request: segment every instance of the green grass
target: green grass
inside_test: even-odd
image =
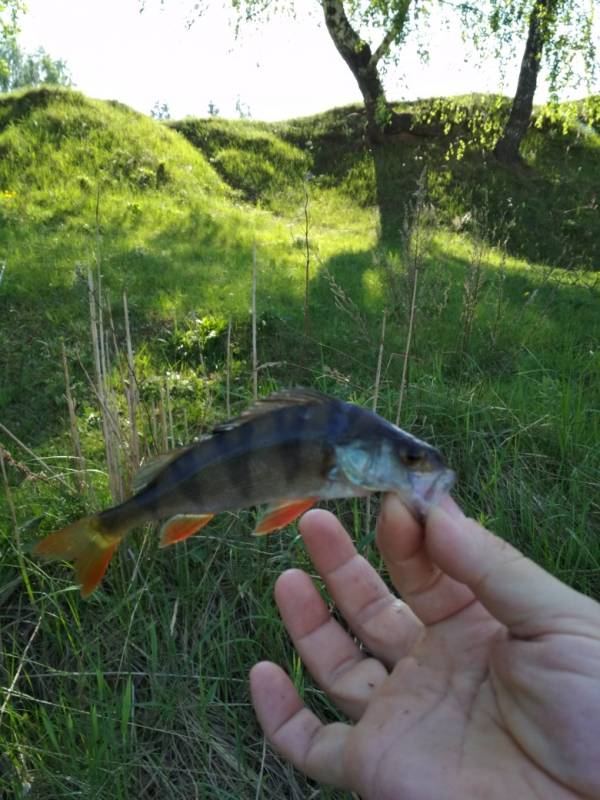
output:
[[[169,127],[179,132],[201,151],[226,182],[241,193],[245,198],[262,204],[280,206],[282,192],[297,187],[307,173],[310,161],[309,157],[302,149],[283,140],[264,124],[242,120],[231,121],[219,118],[201,119],[187,118],[182,121],[169,122]]]
[[[586,198],[598,175],[597,138],[543,129],[530,135],[527,170],[502,172],[470,150],[461,161],[445,160],[449,140],[395,139],[373,160],[360,141],[360,116],[352,109],[335,110],[321,117],[275,125],[215,120],[162,125],[118,105],[88,100],[77,93],[43,90],[0,97],[0,262],[7,262],[0,289],[0,420],[49,465],[46,471],[6,435],[0,441],[19,465],[7,465],[16,528],[8,501],[0,507],[0,709],[0,796],[44,798],[265,798],[348,797],[310,784],[265,748],[249,702],[247,671],[258,659],[271,658],[288,669],[312,708],[329,720],[337,714],[300,666],[278,619],[273,599],[273,581],[288,566],[310,567],[295,528],[257,542],[250,537],[255,510],[217,517],[202,534],[170,550],[158,551],[154,529],[140,530],[121,548],[97,594],[83,603],[64,564],[41,565],[27,554],[27,544],[83,514],[110,503],[97,403],[84,374],[92,371],[86,275],[99,264],[121,354],[125,348],[121,291],[127,290],[142,407],[139,422],[144,453],[157,450],[150,418],[168,386],[176,446],[225,416],[226,322],[233,320],[232,412],[242,410],[251,396],[249,307],[253,244],[258,258],[260,392],[291,384],[306,384],[370,405],[382,312],[389,311],[379,411],[395,419],[411,287],[399,234],[425,162],[432,211],[424,212],[419,234],[423,244],[414,346],[401,425],[441,447],[458,474],[457,496],[469,511],[559,577],[590,595],[600,596],[600,509],[597,499],[600,468],[600,318],[596,274],[571,268],[596,262],[595,220],[577,212],[575,233],[556,224],[575,197]],[[83,449],[90,471],[84,496],[75,488],[60,350],[61,337],[67,348]],[[372,525],[366,532],[362,502],[331,503],[355,537],[360,550],[377,564]],[[305,190],[309,193],[310,315],[304,336]],[[119,363],[113,353],[112,383],[118,396],[124,437],[127,429]],[[515,209],[506,244],[500,210],[508,192]],[[473,287],[481,264],[476,298],[465,307],[465,285]]]
[[[596,203],[596,182],[600,137],[576,123],[596,119],[597,100],[590,98],[589,108],[581,104],[566,104],[573,118],[569,126],[543,108],[536,109],[535,122],[523,142],[524,166],[510,170],[497,164],[487,149],[499,134],[508,104],[506,98],[476,95],[466,97],[442,98],[397,104],[397,112],[412,115],[415,133],[394,134],[374,155],[362,136],[363,117],[357,106],[335,109],[325,114],[273,125],[274,131],[297,146],[309,140],[315,176],[325,185],[336,185],[362,206],[379,205],[383,238],[397,246],[407,202],[424,167],[427,171],[428,192],[444,225],[470,229],[464,221],[465,214],[485,211],[494,224],[487,232],[491,242],[505,240],[510,253],[516,257],[567,268],[600,269],[600,217]]]

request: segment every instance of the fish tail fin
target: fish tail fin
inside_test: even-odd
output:
[[[126,531],[107,532],[104,528],[97,514],[81,519],[46,537],[35,545],[33,553],[47,560],[73,560],[77,579],[80,585],[82,598],[88,597],[99,584],[116,549]]]

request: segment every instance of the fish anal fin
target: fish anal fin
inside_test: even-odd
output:
[[[163,548],[184,540],[194,534],[206,525],[214,516],[214,514],[202,514],[197,515],[181,514],[173,517],[167,520],[161,529],[160,542],[159,546]]]
[[[277,504],[270,506],[266,513],[259,521],[253,533],[256,536],[266,535],[287,525],[314,505],[318,498],[314,497],[309,497],[287,501],[283,501]]]

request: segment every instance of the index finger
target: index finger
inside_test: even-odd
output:
[[[422,632],[422,625],[406,604],[392,594],[374,568],[357,552],[351,539],[335,516],[325,510],[314,510],[306,513],[300,522],[300,530],[314,565],[324,580],[329,593],[350,627],[372,653],[388,666],[392,666],[409,652]]]

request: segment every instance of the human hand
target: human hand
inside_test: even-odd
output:
[[[394,585],[406,603],[393,596],[375,570],[356,551],[352,542],[335,517],[322,509],[306,513],[299,526],[314,565],[353,633],[374,657],[369,657],[336,622],[306,573],[289,569],[276,581],[275,596],[282,618],[301,657],[317,683],[355,724],[324,724],[305,707],[287,675],[272,662],[260,662],[251,671],[252,698],[260,724],[274,747],[300,770],[317,781],[346,788],[378,800],[497,800],[557,800],[564,798],[600,799],[600,605],[556,580],[509,545],[463,515],[450,497],[429,513],[424,527],[417,523],[394,495],[386,496],[379,521],[377,542]]]

